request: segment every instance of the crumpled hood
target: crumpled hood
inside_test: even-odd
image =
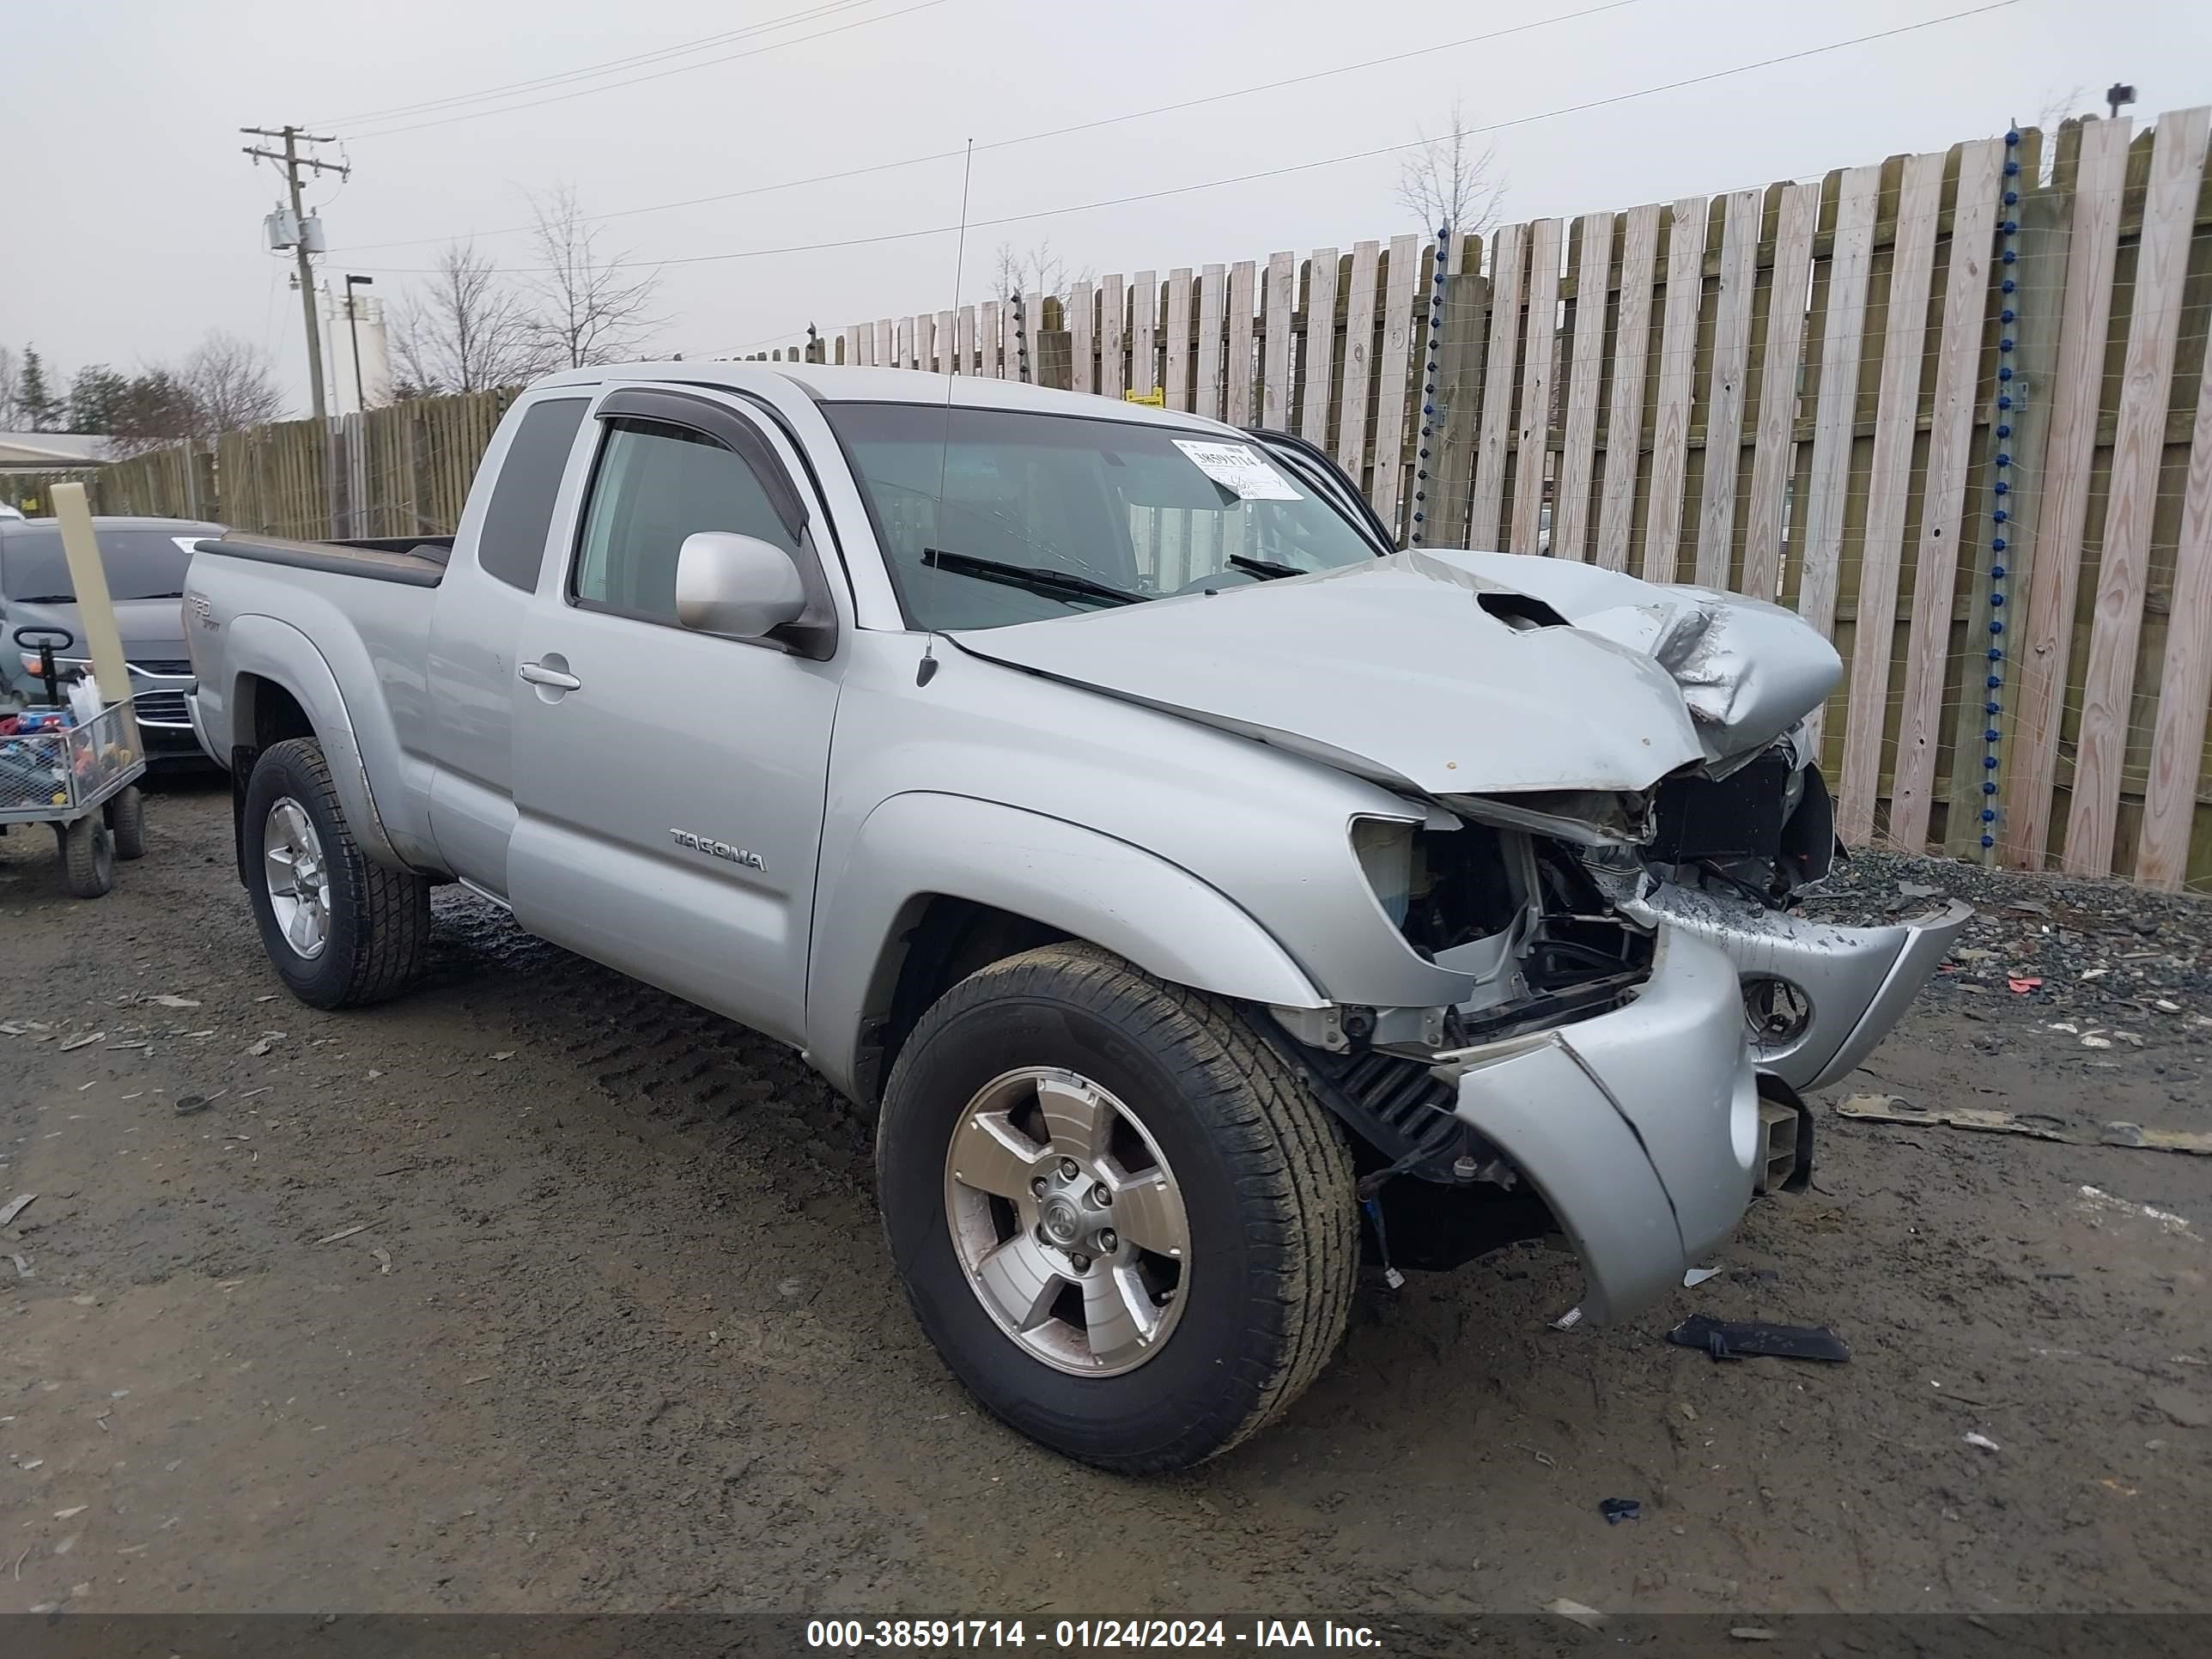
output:
[[[1574,626],[1653,657],[1674,680],[1698,730],[1705,757],[1711,763],[1759,751],[1819,705],[1839,684],[1843,667],[1833,647],[1794,612],[1763,601],[1689,585],[1656,585],[1589,564],[1494,551],[1449,555],[1474,573],[1544,601]]]
[[[1841,674],[1833,649],[1787,611],[1698,589],[1656,586],[1585,566],[1516,555],[1407,551],[1346,568],[1069,617],[951,635],[969,653],[1241,733],[1400,789],[1435,795],[1530,791],[1647,789],[1679,767],[1761,748],[1820,702]]]
[[[1400,789],[1432,794],[1559,789],[1640,790],[1703,754],[1687,709],[1667,671],[1646,653],[1591,630],[1517,626],[1510,617],[1516,592],[1473,568],[1467,555],[1402,552],[1359,566],[1071,617],[952,635],[968,653],[1242,733]]]

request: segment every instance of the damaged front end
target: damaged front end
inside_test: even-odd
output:
[[[1563,1233],[1585,1262],[1585,1317],[1616,1316],[1651,1303],[1729,1232],[1756,1192],[1802,1188],[1810,1175],[1811,1120],[1799,1093],[1844,1076],[1881,1041],[1941,959],[1971,912],[1956,903],[1891,927],[1834,927],[1790,913],[1801,888],[1826,873],[1836,852],[1828,792],[1794,728],[1747,758],[1685,767],[1650,791],[1441,796],[1424,824],[1361,821],[1353,837],[1370,885],[1411,947],[1474,981],[1474,994],[1451,1009],[1283,1013],[1285,1030],[1324,1053],[1306,1058],[1328,1101],[1367,1143],[1362,1188],[1380,1251],[1389,1265],[1447,1268],[1518,1238]]]

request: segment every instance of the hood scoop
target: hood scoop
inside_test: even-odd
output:
[[[1545,602],[1527,594],[1502,590],[1478,592],[1476,603],[1486,613],[1518,630],[1570,626],[1568,620]]]

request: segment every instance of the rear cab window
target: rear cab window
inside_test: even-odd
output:
[[[537,591],[559,489],[577,431],[588,406],[588,398],[548,398],[527,410],[501,465],[477,541],[477,562],[487,574],[524,592]]]

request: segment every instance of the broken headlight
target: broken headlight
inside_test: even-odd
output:
[[[1523,902],[1513,877],[1518,861],[1508,856],[1498,830],[1472,822],[1438,830],[1402,821],[1362,817],[1353,820],[1351,835],[1353,849],[1380,906],[1408,943],[1426,957],[1501,932],[1512,926]]]

